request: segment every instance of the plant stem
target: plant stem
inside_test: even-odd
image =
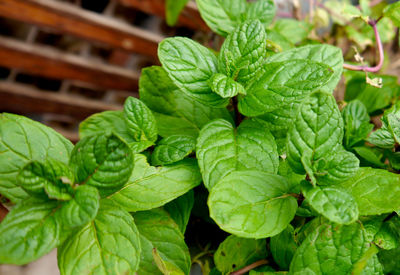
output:
[[[377,23],[379,19],[377,21],[371,20],[369,21],[369,25],[373,27],[374,32],[378,49],[379,57],[379,61],[377,65],[373,67],[347,64],[343,64],[343,68],[350,70],[357,71],[372,72],[374,73],[379,71],[382,67],[384,59],[384,54],[383,47],[379,33],[377,27]]]
[[[231,273],[229,274],[232,275],[240,275],[244,274],[257,267],[263,265],[268,264],[268,261],[266,259],[262,259],[262,260],[257,261],[249,265]]]
[[[2,221],[5,217],[7,215],[8,211],[1,203],[0,206],[0,221]]]

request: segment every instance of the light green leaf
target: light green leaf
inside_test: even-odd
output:
[[[28,200],[19,204],[12,209],[0,224],[0,264],[14,264],[21,265],[26,264],[39,258],[48,253],[59,244],[61,224],[54,214],[58,204],[56,201],[38,201]]]
[[[256,0],[258,1],[247,2],[247,6],[245,18],[248,20],[258,20],[262,23],[265,28],[269,26],[269,25],[273,20],[275,15],[276,9],[275,5],[273,0]]]
[[[140,98],[153,112],[156,119],[159,133],[163,138],[172,135],[188,135],[197,137],[201,128],[210,121],[214,119],[221,118],[231,121],[233,120],[226,108],[216,108],[208,106],[198,102],[181,91],[174,85],[163,68],[156,66],[143,69],[139,82],[139,88]]]
[[[359,209],[360,215],[378,215],[384,213],[390,213],[399,209],[400,209],[400,200],[398,199],[400,195],[400,176],[397,174],[391,173],[385,170],[369,168],[360,168],[355,176],[338,185],[339,186],[349,191],[355,199]]]
[[[154,260],[159,270],[165,275],[184,275],[184,272],[174,265],[174,264],[164,260],[159,254],[156,248],[153,248],[152,252]]]
[[[367,140],[370,143],[381,148],[392,149],[395,145],[395,141],[391,133],[384,124],[381,128],[371,133]]]
[[[75,227],[84,225],[89,222],[93,220],[96,216],[99,208],[100,195],[97,189],[88,185],[85,185],[76,187],[76,191],[73,199],[65,203],[62,207],[60,211],[61,218],[63,222],[69,227]]]
[[[190,190],[190,191],[183,195],[168,203],[164,206],[164,210],[166,210],[178,226],[183,234],[185,233],[187,224],[188,224],[191,213],[194,203],[194,194],[193,190]]]
[[[296,275],[305,274],[351,274],[354,265],[363,255],[369,247],[369,243],[366,239],[365,232],[359,223],[355,223],[348,225],[341,225],[326,223],[322,223],[307,237],[296,251],[290,266],[290,274]]]
[[[185,274],[189,274],[191,264],[189,252],[184,240],[184,237],[178,227],[168,214],[168,213],[160,209],[155,209],[150,211],[138,212],[134,214],[135,223],[140,233],[140,239],[142,250],[139,269],[137,273],[139,275],[154,275],[161,274],[154,260],[152,252],[154,248],[156,249],[160,258],[171,266],[178,268]]]
[[[264,65],[264,70],[246,89],[247,95],[240,100],[238,107],[240,112],[247,116],[255,116],[276,110],[306,97],[313,91],[325,85],[330,78],[333,72],[330,67],[322,63],[318,63],[310,60],[302,59],[296,59],[288,61],[269,63]]]
[[[171,165],[157,168],[149,165],[144,155],[135,155],[134,160],[135,165],[130,178],[126,184],[119,190],[107,197],[118,205],[130,212],[152,209],[163,205],[184,194],[201,183],[201,176],[195,159],[186,159]]]
[[[210,86],[213,92],[214,92],[224,98],[230,98],[235,96],[240,93],[240,94],[244,94],[246,93],[244,87],[239,83],[235,81],[231,78],[223,74],[219,73],[215,74],[214,74],[210,81]]]
[[[387,6],[384,10],[384,16],[390,18],[397,27],[400,27],[400,2],[396,2]]]
[[[378,246],[380,248],[387,250],[396,249],[399,244],[399,239],[398,241],[399,236],[396,232],[397,228],[391,228],[388,222],[384,222],[374,237],[374,244]]]
[[[220,180],[211,190],[208,200],[208,204],[210,211],[210,215],[219,226],[223,230],[241,237],[248,238],[264,238],[273,236],[283,231],[294,217],[297,207],[297,203],[296,199],[288,194],[290,186],[286,179],[280,176],[252,170],[245,171],[236,171],[232,172]]]
[[[150,109],[141,101],[133,97],[128,97],[125,102],[124,107],[124,116],[127,127],[127,131],[137,142],[142,141],[146,141],[155,142],[157,139],[157,128],[156,121]]]
[[[0,154],[1,158],[0,165],[0,193],[15,203],[27,198],[28,194],[17,184],[17,176],[21,168],[29,162],[34,160],[43,161],[50,157],[64,163],[68,163],[70,153],[73,147],[72,143],[56,132],[52,129],[47,127],[42,124],[21,116],[5,113],[0,114]]]
[[[129,213],[110,204],[103,202],[95,219],[77,232],[70,238],[68,238],[58,250],[58,264],[61,275],[73,275],[77,274],[84,275],[94,274],[98,275],[127,274],[134,275],[139,266],[141,250],[139,234],[132,217]]]
[[[285,18],[281,18],[277,20],[276,21],[272,29],[273,30],[277,32],[283,36],[292,43],[296,44],[306,39],[312,27],[310,24],[305,21],[300,21],[293,19]]]
[[[279,265],[280,268],[284,270],[288,270],[291,261],[298,246],[295,240],[295,235],[293,226],[289,224],[287,228],[279,234],[270,238],[270,246],[271,252],[275,262]]]
[[[179,15],[189,0],[166,0],[166,21],[169,26],[174,26],[176,23],[179,17]]]
[[[230,235],[220,244],[217,250],[214,254],[214,262],[218,270],[224,274],[229,274],[232,272],[242,268],[258,260],[265,259],[267,256],[266,243],[266,239],[250,239],[242,238],[232,235]]]
[[[278,155],[276,145],[273,137],[266,128],[262,121],[253,119],[243,121],[237,129],[237,130],[227,121],[219,119],[209,123],[201,131],[197,143],[196,153],[205,186],[210,190],[219,180],[232,171],[241,170],[253,169],[271,173],[276,173],[279,165]]]
[[[70,165],[76,176],[77,183],[82,184],[87,184],[95,187],[99,189],[101,195],[107,194],[126,183],[130,175],[133,168],[133,155],[127,144],[114,134],[108,134],[106,135],[98,135],[86,137],[77,143],[72,153],[71,154]]]
[[[212,91],[208,84],[209,80],[214,74],[218,72],[217,68],[218,64],[217,58],[211,50],[188,38],[180,37],[166,38],[159,44],[158,55],[161,63],[171,79],[181,90],[198,101],[210,106],[219,107],[225,107],[228,103],[228,99],[224,99]]]
[[[218,62],[219,70],[234,80],[244,85],[254,78],[262,69],[262,65],[265,63],[266,51],[266,33],[263,26],[259,20],[250,20],[252,21],[247,21],[241,24],[227,37],[222,46],[218,58]]]
[[[267,37],[267,48],[272,50],[275,52],[281,52],[289,50],[293,48],[294,46],[289,40],[277,32],[272,30],[266,29]]]
[[[242,14],[246,11],[247,5],[245,0],[196,0],[197,5],[199,9],[201,16],[210,28],[216,33],[223,36],[226,36],[233,31],[241,20]]]
[[[308,182],[304,181],[302,184],[302,192],[304,196],[308,201],[315,211],[316,211],[331,221],[340,224],[350,224],[356,221],[358,218],[359,210],[358,212],[357,204],[355,200],[350,193],[340,187],[332,186],[318,186],[314,187]]]
[[[193,137],[189,136],[179,135],[175,135],[167,137],[161,140],[155,148],[152,154],[152,165],[161,165],[170,164],[178,161],[183,159],[190,154],[194,150],[196,145],[196,141]]]
[[[306,59],[325,64],[329,66],[333,71],[333,73],[327,83],[320,88],[320,89],[328,92],[332,92],[336,87],[341,77],[343,69],[343,54],[341,49],[337,47],[325,44],[323,45],[308,45],[296,48],[279,53],[271,56],[267,61],[268,63],[273,62],[278,62],[289,61],[295,59]]]

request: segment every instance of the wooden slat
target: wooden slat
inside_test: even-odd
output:
[[[158,44],[163,38],[163,37],[135,27],[123,22],[89,11],[84,10],[74,5],[53,0],[0,0],[0,16],[14,19],[29,23],[47,27],[60,32],[67,33],[89,40],[100,42],[116,48],[120,48],[128,51],[150,56],[154,58],[157,56],[157,48]]]
[[[190,1],[185,7],[181,13],[178,19],[178,25],[183,25],[195,30],[209,31],[208,27],[203,20],[200,15],[197,7],[195,3]],[[165,18],[165,0],[119,0],[119,2],[127,7],[133,8],[147,13],[156,15],[160,17]]]
[[[54,92],[45,92],[25,85],[4,81],[0,81],[0,111],[6,111],[26,114],[37,113],[49,113],[60,114],[74,117],[81,120],[94,113],[110,110],[121,110],[123,106],[112,104],[107,104],[99,101],[86,99],[66,94],[62,94]]]
[[[28,73],[52,78],[78,80],[100,86],[106,89],[110,89],[132,91],[136,91],[139,77],[139,73],[118,67],[104,64],[70,54],[64,53],[51,47],[27,44],[16,40],[0,37],[0,66],[11,68],[16,68]]]

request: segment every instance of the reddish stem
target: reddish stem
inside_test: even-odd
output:
[[[268,264],[268,261],[266,259],[262,259],[262,260],[257,261],[243,268],[238,270],[231,273],[229,274],[232,275],[240,275],[244,274],[257,267],[263,265]]]
[[[0,205],[0,222],[4,219],[8,212],[8,211],[1,203]]]
[[[382,43],[377,27],[377,22],[379,21],[369,20],[369,25],[373,27],[374,32],[378,49],[379,57],[379,61],[377,65],[373,67],[356,65],[346,64],[342,64],[345,69],[356,71],[372,72],[375,73],[379,71],[382,67],[384,59],[384,52]]]

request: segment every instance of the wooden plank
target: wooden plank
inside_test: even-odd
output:
[[[210,30],[206,24],[201,17],[195,2],[189,1],[181,13],[178,19],[178,25],[183,25],[195,30],[209,31]],[[146,13],[153,14],[163,18],[165,18],[165,0],[118,0],[122,5],[142,11]]]
[[[20,84],[4,81],[0,81],[0,110],[25,114],[38,113],[47,113],[60,114],[74,117],[79,120],[81,120],[95,113],[110,110],[122,110],[122,106],[114,104],[108,104],[95,100],[91,100],[66,94],[61,94],[56,92],[42,91],[35,88]]]
[[[73,5],[59,1],[49,0],[0,0],[0,16],[1,16],[49,28],[56,31],[66,33],[89,40],[99,42],[110,46],[156,58],[158,44],[163,38],[163,37],[130,25],[124,22],[89,11],[85,10]]]
[[[110,89],[132,91],[136,91],[139,77],[139,73],[118,67],[104,64],[87,59],[71,54],[67,54],[53,48],[45,46],[27,44],[13,39],[5,38],[0,36],[0,66],[11,68],[16,68],[22,71],[32,74],[52,78],[77,80],[94,84],[105,89]]]

